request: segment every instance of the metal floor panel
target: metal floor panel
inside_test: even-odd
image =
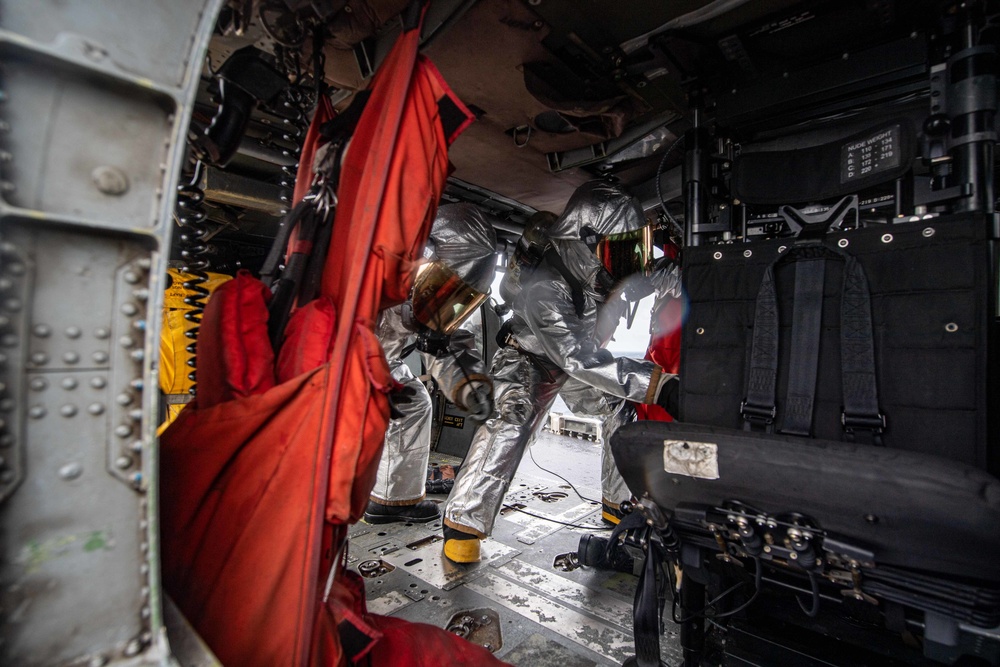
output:
[[[440,521],[426,524],[357,524],[351,531],[349,562],[352,569],[380,567],[366,581],[369,611],[446,627],[456,614],[490,608],[500,616],[501,645],[491,647],[500,659],[523,666],[583,667],[620,665],[634,650],[631,628],[631,609],[637,578],[629,574],[585,568],[564,571],[554,563],[559,555],[576,551],[580,536],[588,532],[608,533],[600,518],[600,444],[543,432],[523,460],[505,501],[520,510],[505,509],[499,517],[492,538],[483,542],[483,562],[474,565],[458,566],[443,558]],[[668,620],[661,642],[661,655],[666,664],[680,664],[677,628]],[[459,465],[461,460],[432,451],[431,462],[441,465]],[[447,496],[430,494],[429,499],[443,503]],[[556,522],[576,524],[573,528]]]

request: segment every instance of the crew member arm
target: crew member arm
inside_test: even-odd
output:
[[[586,313],[581,318],[575,311],[569,288],[560,281],[540,281],[528,288],[526,303],[532,304],[521,316],[545,352],[545,356],[572,377],[605,393],[640,403],[653,403],[663,378],[661,370],[654,362],[623,357],[616,358],[608,351],[600,347],[594,336],[595,315]]]
[[[467,384],[480,384],[492,391],[492,381],[486,373],[485,364],[478,348],[476,336],[472,331],[460,328],[451,335],[448,352],[438,357],[425,353],[422,354],[425,366],[429,374],[434,378],[445,395],[462,410],[472,407],[466,405],[463,399],[466,394],[464,390]]]

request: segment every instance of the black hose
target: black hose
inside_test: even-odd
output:
[[[812,597],[812,605],[810,609],[807,609],[800,599],[796,595],[796,600],[804,613],[810,618],[814,618],[818,615],[820,608],[820,598],[818,580],[814,572],[809,572],[808,575],[810,582]]]
[[[661,181],[664,166],[668,157],[673,151],[677,147],[684,141],[684,135],[675,139],[663,154],[657,169],[654,181],[660,205],[669,222],[674,226],[678,234],[683,238],[684,230],[678,221],[672,216],[667,207],[662,194]]]

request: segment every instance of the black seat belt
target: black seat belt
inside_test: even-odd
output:
[[[775,391],[778,367],[778,341],[779,337],[777,303],[777,294],[774,285],[774,263],[766,268],[759,290],[755,306],[754,323],[751,346],[751,366],[747,384],[746,397],[742,403],[740,409],[744,430],[749,431],[756,426],[763,426],[768,433],[773,432],[773,425],[776,414]]]
[[[792,310],[792,320],[788,382],[783,422],[779,432],[789,434],[803,436],[811,435],[818,369],[826,258],[820,257],[815,259],[803,259],[795,263],[795,280]]]
[[[612,552],[624,538],[624,534],[630,531],[641,531],[642,537],[639,541],[645,545],[645,555],[633,602],[633,629],[636,654],[624,663],[625,667],[667,667],[660,659],[660,636],[662,629],[661,618],[665,601],[662,589],[662,582],[659,576],[660,564],[666,560],[667,554],[658,540],[652,538],[653,528],[647,525],[646,518],[637,510],[625,516],[612,532],[607,541],[604,562],[612,561]]]
[[[835,256],[844,260],[841,312],[841,347],[843,410],[841,419],[847,440],[854,440],[858,431],[870,431],[874,444],[881,444],[881,434],[886,424],[884,415],[879,411],[875,366],[873,330],[868,282],[860,263],[848,253],[812,243],[791,250],[767,267],[758,293],[751,347],[751,369],[747,384],[746,398],[740,406],[745,431],[762,424],[767,432],[773,432],[776,413],[775,390],[777,379],[779,325],[774,270],[778,262],[797,261],[787,408],[780,432],[806,436],[811,432],[820,336],[825,257]]]
[[[858,430],[871,432],[873,444],[882,445],[881,435],[886,427],[886,420],[879,408],[875,364],[873,328],[868,280],[857,258],[845,254],[844,281],[841,310],[841,352],[843,408],[841,419],[847,440],[853,441]]]

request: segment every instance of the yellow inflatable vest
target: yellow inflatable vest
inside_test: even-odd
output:
[[[185,335],[197,324],[185,318],[195,307],[184,302],[185,298],[197,296],[194,290],[184,288],[184,283],[195,277],[176,268],[168,268],[169,284],[165,291],[161,336],[159,381],[161,390],[165,395],[165,419],[159,429],[160,433],[172,422],[192,397],[189,391],[194,383],[187,377],[193,369],[187,364],[192,355],[185,349],[192,341]],[[231,279],[229,275],[207,272],[208,280],[200,285],[212,294],[218,286]]]

